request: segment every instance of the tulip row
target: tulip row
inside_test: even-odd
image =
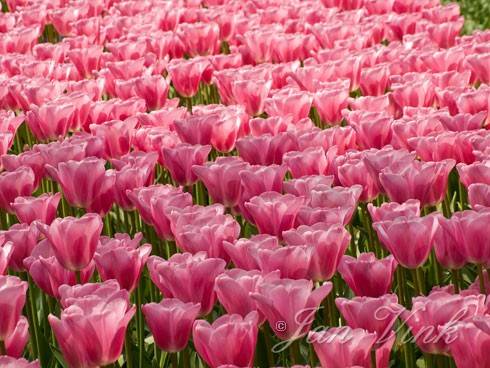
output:
[[[486,348],[489,343],[490,245],[487,228],[490,218],[490,45],[489,31],[459,36],[464,24],[457,4],[440,5],[439,0],[172,0],[45,0],[4,0],[0,22],[0,367],[248,367],[301,366],[334,368],[357,367],[489,367]]]

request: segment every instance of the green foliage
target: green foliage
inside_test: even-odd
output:
[[[457,0],[461,8],[461,13],[465,18],[464,34],[470,34],[478,29],[486,29],[490,28],[490,0]],[[455,1],[444,1],[446,3],[453,2]]]

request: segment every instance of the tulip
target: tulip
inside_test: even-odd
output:
[[[162,150],[162,156],[164,165],[168,170],[173,180],[178,184],[184,186],[191,186],[197,181],[197,177],[192,170],[192,165],[200,166],[204,165],[211,150],[211,146],[207,145],[204,146],[200,145],[181,144],[171,148],[164,147]]]
[[[381,242],[393,255],[399,264],[407,268],[414,269],[424,264],[428,257],[434,243],[435,236],[438,228],[438,222],[435,216],[430,215],[424,217],[400,218],[393,220],[378,222],[372,224]]]
[[[153,218],[151,206],[151,202],[153,198],[163,197],[171,197],[175,194],[179,194],[182,193],[182,188],[177,188],[170,185],[152,185],[152,186],[136,188],[132,190],[129,190],[125,193],[136,208],[144,222],[150,225],[153,225]]]
[[[310,175],[297,179],[290,180],[283,183],[283,187],[285,192],[299,197],[303,196],[305,197],[313,190],[319,190],[326,189],[331,187],[334,181],[334,176],[318,175]]]
[[[93,123],[90,127],[92,134],[103,138],[105,143],[105,156],[108,158],[119,158],[125,154],[129,153],[132,143],[135,128],[138,121],[129,119],[124,121],[118,120],[111,120],[98,125]]]
[[[312,263],[313,251],[313,246],[287,246],[271,249],[259,249],[257,253],[257,258],[260,269],[265,273],[269,273],[275,270],[279,271],[282,278],[295,279],[304,279],[308,277],[310,272],[310,264]]]
[[[156,154],[154,160],[149,166],[137,166],[139,165],[132,166],[129,164],[124,166],[115,172],[115,186],[113,187],[115,203],[124,210],[128,211],[134,209],[134,205],[128,197],[126,192],[128,191],[145,186],[149,183],[153,183],[154,170],[154,166],[156,162]]]
[[[247,163],[235,157],[222,157],[213,162],[208,163],[204,166],[193,166],[192,169],[193,173],[201,180],[202,180],[213,202],[223,203],[225,206],[233,209],[238,205],[241,193],[241,189],[239,173],[248,167]]]
[[[377,222],[394,220],[400,217],[420,217],[420,202],[415,199],[410,199],[403,203],[392,202],[388,202],[384,203],[379,207],[374,206],[370,203],[368,203],[367,208],[372,218],[373,222]]]
[[[79,271],[88,266],[92,260],[96,250],[103,227],[103,222],[98,214],[89,213],[79,218],[69,217],[55,219],[50,226],[44,226],[40,228],[51,244],[54,254],[61,265],[71,271]]]
[[[80,271],[78,281],[75,273],[68,270],[61,265],[56,258],[48,239],[44,239],[34,248],[31,255],[24,259],[23,266],[29,273],[35,283],[42,291],[55,298],[59,298],[58,288],[62,285],[74,285],[78,282],[85,283],[90,279],[95,269],[95,265],[93,261],[85,268]]]
[[[357,259],[347,255],[343,256],[339,265],[338,270],[344,280],[356,296],[363,296],[376,298],[386,294],[390,291],[395,270],[397,266],[397,262],[392,255],[382,259],[377,259],[373,253],[361,253]]]
[[[251,217],[258,228],[260,233],[281,236],[282,232],[293,228],[295,223],[296,217],[301,206],[304,202],[304,197],[296,197],[290,194],[282,195],[276,192],[264,192],[258,196],[254,197],[245,203],[245,207],[249,212]]]
[[[377,176],[373,175],[365,161],[355,158],[346,158],[345,161],[339,158],[337,163],[338,179],[343,186],[350,187],[356,185],[361,185],[363,189],[360,199],[362,201],[371,201],[377,197],[381,190]]]
[[[460,231],[460,235],[455,234],[455,239],[463,239],[463,243],[459,243],[459,247],[464,246],[462,252],[465,256],[465,259],[469,262],[477,264],[489,264],[490,260],[490,240],[484,235],[486,230],[486,225],[485,225],[490,218],[490,211],[486,210],[478,211],[467,210],[469,211],[456,212],[451,218],[451,222],[454,222],[456,227],[455,231]]]
[[[312,175],[321,175],[326,172],[328,165],[327,156],[326,158],[325,151],[320,147],[310,147],[303,151],[293,151],[286,153],[283,157],[283,161],[287,166],[293,177],[294,178],[299,178]]]
[[[350,234],[340,225],[329,227],[322,223],[318,223],[312,226],[299,226],[297,229],[285,231],[282,235],[284,240],[288,245],[293,246],[307,245],[312,248],[312,255],[309,267],[309,277],[316,281],[328,280],[332,278],[336,271],[338,265],[350,242]]]
[[[392,332],[392,329],[399,315],[404,309],[398,302],[398,297],[394,294],[387,294],[377,298],[367,297],[356,297],[352,299],[338,298],[334,301],[343,317],[346,321],[348,326],[355,329],[360,328],[372,333],[376,333],[377,341],[385,341]]]
[[[37,360],[32,362],[30,362],[22,358],[17,359],[13,357],[4,355],[5,356],[0,356],[0,366],[4,367],[5,368],[41,368],[40,364]]]
[[[174,189],[170,189],[170,192],[166,193],[158,193],[150,199],[150,205],[151,221],[159,237],[167,240],[171,240],[178,235],[177,231],[172,231],[171,226],[171,215],[172,211],[176,211],[179,209],[187,208],[192,205],[192,194],[181,192],[181,190]]]
[[[34,176],[34,180],[33,187],[36,188],[38,187],[42,179],[45,175],[45,170],[44,168],[45,162],[41,154],[35,150],[38,146],[34,148],[23,152],[18,155],[5,155],[0,158],[1,164],[5,170],[12,172],[17,172],[17,170],[29,168],[32,169]],[[21,179],[25,182],[25,181],[30,182],[30,178],[25,178]]]
[[[6,273],[14,247],[12,242],[5,242],[4,244],[0,246],[0,275],[4,275]]]
[[[370,363],[371,351],[376,341],[376,333],[369,333],[362,329],[353,329],[349,327],[339,327],[337,328],[331,328],[326,331],[314,332],[309,333],[308,339],[313,345],[315,351],[320,361],[321,366],[325,368],[341,368],[358,366],[365,367],[371,367]]]
[[[457,367],[463,368],[478,367],[486,367],[488,364],[487,353],[487,349],[490,337],[487,330],[483,330],[474,325],[477,323],[467,322],[462,322],[455,325],[456,331],[455,330],[456,338],[453,337],[449,345],[450,352],[456,363]]]
[[[6,355],[13,357],[18,358],[22,357],[25,347],[29,339],[29,324],[27,320],[24,316],[21,316],[14,330],[10,336],[4,340],[5,346]],[[4,366],[1,364],[0,362],[0,366]]]
[[[259,287],[258,292],[250,294],[256,301],[260,311],[263,313],[276,336],[282,340],[297,339],[307,334],[314,319],[314,316],[322,300],[329,294],[332,289],[332,284],[328,282],[313,290],[313,282],[306,280],[281,279],[262,283]],[[281,323],[285,323],[286,329],[281,326]]]
[[[203,77],[204,72],[208,68],[209,64],[206,60],[202,59],[179,60],[175,59],[168,65],[167,69],[173,85],[177,92],[183,97],[191,97],[197,94],[200,83]]]
[[[264,110],[266,97],[267,97],[272,86],[272,80],[255,80],[250,79],[246,80],[239,80],[232,83],[232,91],[233,97],[236,103],[243,106],[248,114],[252,116],[260,115]]]
[[[73,305],[75,305],[89,298],[108,300],[121,297],[126,298],[128,294],[127,290],[122,290],[119,284],[115,279],[102,282],[71,285],[65,284],[60,286],[58,289],[60,306],[65,309]]]
[[[200,309],[200,304],[189,303],[185,303],[177,299],[167,298],[158,303],[150,303],[142,306],[142,311],[148,326],[158,347],[162,350],[170,353],[174,353],[185,349],[189,340],[193,324],[199,313]]]
[[[0,307],[0,341],[5,341],[14,331],[20,319],[22,310],[26,300],[26,293],[28,287],[27,282],[21,281],[18,277],[12,276],[0,276],[0,298],[1,302]]]
[[[103,239],[95,252],[94,258],[99,275],[103,281],[114,279],[118,281],[121,287],[131,292],[135,289],[138,284],[141,273],[151,252],[151,245],[147,244],[137,247],[138,244],[130,241],[129,237],[121,237],[123,238],[109,239]],[[142,239],[142,234],[137,234],[134,239],[138,241]]]
[[[35,176],[33,171],[30,167],[22,166],[11,172],[4,172],[0,174],[0,208],[10,213],[14,213],[11,203],[14,202],[17,197],[22,196],[28,196],[32,194],[35,189]]]
[[[250,293],[258,291],[259,285],[265,282],[279,279],[279,272],[275,271],[267,274],[261,272],[257,270],[246,271],[241,269],[231,269],[223,273],[216,278],[215,285],[215,290],[219,301],[224,307],[228,314],[238,314],[244,317],[252,311],[257,311],[259,316],[258,323],[260,326],[265,320],[264,315],[258,311],[258,307],[256,301],[250,297]]]
[[[82,300],[62,310],[60,319],[50,314],[48,320],[65,359],[68,364],[73,367],[102,366],[109,365],[118,360],[122,350],[126,331],[128,324],[135,312],[135,307],[129,307],[127,295],[112,299],[94,298]]]
[[[26,115],[26,121],[29,128],[31,130],[38,140],[53,140],[66,135],[71,125],[75,109],[74,104],[64,103],[61,104],[55,100],[46,103],[40,106],[32,105],[31,110]]]
[[[63,162],[58,164],[57,168],[47,165],[46,168],[50,174],[58,183],[62,187],[63,194],[69,204],[73,206],[85,208],[87,211],[104,214],[112,207],[113,201],[113,188],[115,181],[115,172],[110,170],[105,171],[105,161],[94,157],[89,157],[78,162],[74,161]]]
[[[348,106],[349,90],[343,88],[341,89],[324,89],[320,90],[315,93],[313,105],[317,110],[323,122],[332,125],[339,125],[342,120],[341,111]]]
[[[490,185],[481,183],[476,183],[468,185],[468,199],[470,204],[472,208],[476,208],[478,206],[490,207]]]
[[[36,220],[48,225],[55,219],[58,206],[61,197],[61,193],[56,193],[53,195],[46,193],[38,197],[17,197],[11,205],[16,216],[20,222],[30,224]]]
[[[264,234],[262,235],[254,235],[248,239],[244,238],[238,240],[232,243],[224,241],[222,245],[225,251],[231,259],[235,266],[240,269],[247,270],[259,270],[260,268],[258,257],[259,250],[264,249],[274,250],[280,246],[277,237]]]
[[[457,165],[457,169],[460,177],[460,181],[468,188],[471,184],[479,183],[490,184],[490,160],[486,160],[481,162],[476,162],[472,164],[466,165],[461,163]]]
[[[9,268],[17,272],[25,271],[23,262],[26,257],[30,256],[38,241],[40,232],[35,224],[28,225],[26,224],[14,224],[7,230],[0,233],[0,240],[3,237],[6,242],[12,243],[12,254],[10,255]]]
[[[258,328],[258,316],[257,312],[252,312],[244,317],[234,314],[221,316],[211,324],[203,320],[199,320],[194,323],[193,330],[193,338],[196,350],[202,359],[212,368],[216,368],[224,364],[232,364],[241,367],[252,367],[257,342]]]
[[[148,266],[151,278],[166,298],[176,298],[184,302],[201,303],[200,315],[203,316],[209,314],[213,308],[216,298],[214,290],[214,285],[216,276],[223,272],[226,264],[224,260],[216,258],[207,258],[205,252],[200,252],[194,255],[189,253],[175,254],[166,261],[156,256],[149,257]]]
[[[464,296],[460,295],[453,295],[443,291],[433,291],[428,297],[417,297],[412,300],[412,310],[401,313],[401,317],[412,331],[416,343],[423,352],[434,354],[448,354],[451,346],[446,343],[446,337],[450,338],[454,332],[448,330],[454,324],[471,320],[474,316],[481,316],[485,314],[485,295]]]
[[[418,199],[422,206],[430,205],[434,205],[441,202],[446,194],[448,178],[450,172],[455,164],[455,160],[445,160],[440,162],[425,162],[427,163],[414,162],[409,165],[404,165],[398,168],[389,168],[383,169],[380,175],[380,181],[384,189],[387,193],[391,201],[395,201],[401,203],[411,199]]]
[[[303,119],[308,118],[313,100],[312,96],[306,93],[286,89],[274,94],[272,97],[265,100],[265,112],[270,116],[287,116],[291,114],[292,122],[296,123]]]

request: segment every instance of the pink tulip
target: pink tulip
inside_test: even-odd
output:
[[[31,255],[24,260],[24,266],[31,276],[36,285],[44,292],[55,298],[59,298],[59,293],[58,288],[62,285],[73,285],[77,284],[77,279],[75,273],[64,268],[57,260],[50,244],[46,238],[38,244],[33,250]],[[92,261],[89,265],[80,272],[80,283],[87,283],[95,269],[95,265]]]
[[[21,168],[29,168],[33,170],[34,176],[34,188],[37,188],[45,175],[45,171],[44,167],[45,163],[44,159],[40,153],[36,151],[37,146],[31,150],[27,150],[17,155],[9,154],[3,155],[0,159],[1,164],[6,170],[11,172],[16,171]]]
[[[170,214],[172,232],[176,240],[177,246],[184,251],[194,254],[202,251],[206,252],[209,257],[214,257],[228,260],[227,255],[223,248],[223,241],[234,242],[240,236],[240,224],[230,215],[216,214],[203,212],[187,211],[193,207],[187,207],[182,211],[176,210]]]
[[[279,248],[279,242],[277,237],[263,234],[265,235],[254,235],[248,239],[244,238],[238,240],[233,243],[225,241],[222,243],[224,249],[236,267],[240,269],[249,270],[260,270],[258,255],[259,250],[271,250]]]
[[[417,297],[413,299],[412,307],[410,311],[405,311],[401,313],[401,317],[408,326],[415,337],[415,341],[419,348],[424,352],[434,354],[448,354],[450,347],[445,340],[455,333],[447,330],[451,324],[468,321],[474,317],[483,315],[486,309],[484,301],[485,299],[484,295],[477,295],[463,296],[457,294],[453,295],[443,291],[433,291],[428,297]]]
[[[283,187],[285,192],[297,196],[302,196],[306,197],[312,190],[318,190],[330,188],[334,180],[334,176],[318,175],[311,175],[296,179],[290,180],[283,183]]]
[[[69,217],[55,219],[49,227],[41,227],[41,230],[49,240],[57,260],[67,269],[71,271],[79,271],[88,266],[92,260],[103,228],[103,222],[98,214],[89,213],[79,218]]]
[[[276,192],[264,192],[258,196],[254,197],[244,204],[255,224],[258,228],[260,233],[281,236],[282,232],[293,228],[295,223],[298,212],[304,201],[304,197],[296,197],[290,194],[282,195]]]
[[[373,223],[373,226],[381,242],[393,255],[399,264],[407,268],[414,269],[424,264],[428,257],[434,243],[435,236],[439,225],[436,216],[429,215],[424,217],[398,218],[394,220],[389,220]]]
[[[6,355],[17,358],[21,358],[30,336],[29,335],[29,324],[27,318],[23,316],[21,316],[14,330],[10,336],[6,338],[4,342],[5,346]],[[3,366],[1,362],[0,361],[0,366]]]
[[[197,181],[197,177],[191,170],[193,165],[202,166],[206,162],[212,146],[206,145],[207,146],[198,145],[182,144],[172,148],[162,148],[162,154],[164,165],[169,171],[173,179],[177,184],[185,186],[191,186]]]
[[[390,202],[383,203],[380,207],[375,207],[372,203],[368,203],[367,208],[372,219],[374,223],[375,222],[394,220],[400,217],[420,217],[420,202],[415,199],[410,199],[403,203]]]
[[[221,157],[212,162],[208,163],[204,166],[193,166],[192,169],[193,173],[201,180],[202,180],[213,202],[223,203],[226,207],[232,208],[236,207],[239,203],[241,192],[242,191],[240,181],[239,173],[248,167],[248,164],[240,159],[235,157]]]
[[[214,258],[207,258],[205,252],[201,252],[194,255],[189,253],[175,254],[171,257],[167,261],[155,256],[150,257],[148,261],[148,267],[151,279],[157,286],[166,298],[176,298],[184,302],[201,303],[200,316],[208,315],[213,308],[216,298],[214,290],[215,278],[224,271],[226,263],[222,259]]]
[[[167,69],[173,85],[177,92],[183,97],[191,97],[197,94],[201,80],[205,71],[209,66],[209,64],[206,60],[202,59],[179,60],[175,59],[168,65]]]
[[[343,256],[339,265],[338,270],[342,277],[356,296],[379,297],[389,292],[391,287],[395,270],[397,266],[397,262],[392,255],[378,260],[373,253],[361,253],[357,259],[350,256]]]
[[[258,287],[264,282],[266,282],[279,279],[279,272],[275,271],[267,274],[261,272],[257,270],[246,271],[241,269],[231,269],[223,273],[216,278],[215,285],[215,290],[219,301],[229,314],[238,314],[244,317],[252,311],[257,311],[259,315],[258,324],[260,325],[265,321],[265,317],[258,311],[258,307],[256,301],[250,297],[250,293],[258,291]]]
[[[449,346],[450,352],[456,363],[457,367],[465,368],[476,367],[485,367],[488,365],[488,361],[486,357],[490,334],[488,334],[488,318],[476,316],[473,321],[461,322],[455,325],[455,330],[456,338],[452,338]]]
[[[153,198],[162,197],[171,197],[175,194],[182,194],[182,188],[177,188],[170,185],[152,185],[152,186],[136,188],[132,190],[129,190],[125,193],[136,208],[144,222],[150,225],[154,225],[151,204]],[[185,201],[182,203],[186,203]]]
[[[137,121],[129,119],[124,121],[116,120],[112,120],[99,125],[91,125],[90,128],[92,132],[95,136],[99,136],[103,138],[105,142],[105,154],[107,158],[118,158],[130,152],[134,131],[136,127]]]
[[[436,233],[434,243],[435,254],[438,261],[444,268],[455,269],[461,268],[467,263],[468,259],[464,245],[465,243],[464,239],[465,237],[460,224],[461,217],[455,216],[449,219],[445,218],[441,215],[436,218],[439,224]]]
[[[185,303],[177,299],[167,298],[158,303],[150,303],[142,306],[142,311],[145,317],[146,322],[154,338],[155,342],[160,349],[167,352],[174,353],[185,349],[189,340],[193,324],[199,313],[200,309],[200,304],[189,303]]]
[[[176,211],[179,209],[185,209],[192,205],[192,195],[188,193],[184,193],[179,189],[175,189],[170,187],[168,193],[157,191],[155,195],[150,200],[150,207],[151,223],[154,227],[159,237],[166,240],[171,240],[180,234],[180,230],[171,230],[171,215],[172,211]]]
[[[363,367],[371,367],[370,363],[371,351],[376,341],[376,334],[368,332],[362,329],[352,329],[349,327],[339,327],[335,328],[331,328],[326,331],[314,332],[310,332],[308,336],[309,342],[313,344],[314,349],[320,361],[321,366],[325,368],[340,368],[360,366]]]
[[[321,302],[330,292],[332,288],[332,284],[328,282],[313,290],[313,281],[302,280],[281,279],[262,283],[259,287],[259,291],[250,295],[257,301],[259,309],[265,316],[270,326],[277,337],[283,340],[297,339],[307,334],[314,319],[314,316]],[[282,324],[287,327],[284,329]]]
[[[490,160],[484,160],[486,161],[471,163],[473,164],[466,165],[462,163],[458,164],[457,167],[461,183],[465,185],[468,188],[471,184],[478,183],[490,184]]]
[[[387,294],[377,298],[367,297],[356,297],[352,299],[340,298],[336,298],[335,302],[341,314],[346,321],[348,326],[355,329],[360,328],[372,333],[376,333],[377,341],[384,342],[392,332],[393,327],[399,315],[404,309],[398,302],[398,297],[394,294]]]
[[[286,89],[274,94],[271,98],[266,99],[264,109],[268,116],[280,116],[282,117],[290,115],[293,123],[296,123],[303,119],[308,118],[313,100],[312,96],[306,93],[296,91],[292,89]]]
[[[341,258],[345,252],[350,242],[350,234],[342,227],[337,225],[327,228],[326,224],[318,223],[312,226],[301,226],[294,230],[290,230],[283,233],[283,238],[288,245],[296,246],[305,244],[313,248],[313,252],[309,269],[309,276],[314,280],[327,280],[332,278],[337,269]]]
[[[328,166],[327,158],[325,152],[322,147],[310,147],[303,151],[293,151],[286,153],[283,157],[283,161],[287,166],[293,177],[294,178],[299,178],[304,176],[325,174]]]
[[[486,84],[490,83],[490,75],[489,71],[490,67],[490,53],[484,53],[486,54],[470,55],[465,59],[468,64],[473,72],[481,83],[486,83]]]
[[[31,195],[35,188],[35,176],[33,171],[30,167],[22,166],[10,172],[4,172],[0,174],[0,208],[10,213],[14,212],[11,203],[14,202],[17,197]]]
[[[17,359],[13,357],[4,355],[6,356],[0,356],[0,365],[4,368],[40,368],[40,364],[37,360],[32,362],[30,362],[22,358]]]
[[[13,276],[0,276],[0,298],[1,302],[0,307],[0,341],[5,341],[14,331],[21,316],[22,309],[24,306],[26,299],[26,294],[28,286],[26,282],[22,281],[17,277]]]
[[[65,309],[73,305],[75,305],[89,298],[110,300],[114,298],[127,297],[128,291],[121,289],[119,283],[115,280],[109,280],[109,281],[73,285],[67,285],[67,284],[60,286],[58,290],[59,294],[59,301],[62,308]]]
[[[338,179],[343,186],[350,187],[357,185],[361,185],[363,189],[362,193],[359,199],[362,201],[371,201],[377,197],[381,191],[377,176],[375,176],[366,162],[361,158],[357,158],[345,156],[345,159],[339,158],[337,162]]]
[[[355,130],[357,134],[359,146],[364,149],[375,148],[381,149],[392,141],[392,130],[393,118],[384,112],[367,112],[353,111],[355,112],[345,113],[345,118]]]
[[[458,245],[464,247],[463,253],[467,261],[476,264],[488,264],[490,261],[490,242],[485,235],[487,221],[490,219],[490,211],[486,210],[478,211],[467,210],[469,211],[456,212],[450,219],[454,223],[456,235],[452,235],[458,239],[463,239],[463,242]],[[461,231],[458,236],[457,231]]]
[[[39,230],[35,224],[28,225],[26,224],[14,224],[7,230],[0,233],[0,240],[3,237],[6,242],[11,242],[13,246],[12,252],[9,263],[9,268],[15,271],[20,272],[25,270],[23,262],[26,257],[30,256],[39,239]]]
[[[470,204],[472,208],[476,208],[477,206],[481,206],[490,207],[490,184],[476,183],[468,185],[468,199]]]
[[[276,136],[265,135],[258,137],[248,137],[239,139],[236,143],[240,158],[241,157],[250,164],[259,165],[282,164],[282,160],[285,153],[298,150],[298,138],[291,132],[285,132],[277,134]]]
[[[48,225],[55,219],[58,205],[61,198],[61,193],[57,193],[53,195],[46,193],[38,197],[17,197],[11,205],[16,216],[20,222],[30,224],[35,221],[39,221]]]
[[[38,140],[52,140],[66,135],[71,125],[75,108],[74,104],[65,103],[61,104],[55,100],[54,100],[39,106],[33,105],[26,116],[26,120],[27,124]]]
[[[103,50],[103,47],[98,45],[92,45],[86,48],[74,49],[73,48],[68,51],[67,54],[68,59],[73,63],[81,75],[85,78],[92,76],[94,71],[98,70],[100,67],[100,63]]]
[[[196,350],[202,359],[212,368],[216,368],[224,364],[232,364],[242,367],[252,367],[256,348],[258,332],[258,316],[257,312],[251,312],[245,317],[235,314],[221,316],[210,325],[207,321],[201,320],[195,321],[193,328],[193,338]]]
[[[366,68],[361,70],[360,87],[363,96],[379,96],[384,94],[389,84],[389,68],[387,64],[377,65],[371,68]]]
[[[391,201],[404,202],[410,199],[418,199],[422,206],[429,205],[434,205],[441,202],[446,194],[448,178],[450,172],[455,164],[455,160],[446,160],[439,162],[425,162],[427,163],[413,162],[408,165],[402,165],[397,168],[395,167],[383,169],[380,175],[380,181]]]
[[[315,92],[313,105],[317,110],[323,122],[330,125],[339,125],[342,120],[341,111],[348,106],[349,93],[348,89],[323,89]]]
[[[79,161],[70,161],[59,163],[57,168],[47,165],[46,168],[48,172],[58,183],[62,187],[63,194],[69,204],[73,206],[85,208],[87,211],[104,214],[112,207],[113,201],[113,188],[115,181],[115,172],[111,170],[105,171],[105,161],[94,157],[90,157]]]
[[[272,249],[259,249],[257,252],[257,259],[260,269],[265,273],[269,273],[278,270],[280,273],[281,278],[296,279],[304,279],[308,278],[313,257],[313,247],[304,245],[299,246],[285,246]]]
[[[118,237],[116,233],[116,239],[102,239],[95,253],[94,258],[99,274],[104,281],[114,279],[118,281],[121,287],[131,292],[135,289],[138,284],[141,273],[151,252],[151,244],[145,244],[139,247],[137,243],[131,241],[127,233]],[[138,241],[142,239],[142,234],[137,234],[134,239]]]
[[[6,154],[9,150],[14,142],[13,139],[14,137],[12,133],[4,133],[0,132],[0,157]]]
[[[264,111],[265,104],[265,100],[269,93],[272,85],[272,80],[255,80],[249,79],[247,80],[238,80],[232,83],[232,92],[234,99],[238,104],[243,106],[248,114],[252,116],[259,115]]]
[[[6,272],[13,252],[14,246],[12,242],[6,242],[0,246],[0,275],[4,275]]]
[[[129,306],[128,295],[107,299],[101,298],[89,298],[79,301],[63,310],[60,319],[50,314],[48,319],[64,357],[68,364],[73,367],[103,366],[115,363],[121,354],[128,324],[137,309]],[[94,345],[94,341],[99,342]]]
[[[433,104],[435,95],[434,92],[434,87],[431,80],[427,80],[419,82],[400,84],[393,84],[391,87],[393,91],[391,97],[398,107],[402,108],[406,106],[421,107],[428,107]]]

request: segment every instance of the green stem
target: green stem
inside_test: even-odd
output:
[[[459,294],[460,290],[460,270],[454,269],[451,270],[452,281],[455,291],[456,294]]]
[[[82,271],[79,270],[75,271],[76,283],[78,284],[82,284],[81,279],[81,272]]]
[[[478,264],[477,267],[479,281],[480,291],[482,294],[486,294],[485,282],[483,272],[483,266],[480,264]]]
[[[291,362],[293,365],[300,364],[302,360],[301,358],[300,347],[300,340],[298,339],[291,343],[289,349]]]
[[[377,367],[376,356],[376,350],[373,348],[371,351],[371,368],[375,368]]]
[[[139,362],[139,367],[142,367],[143,362],[144,344],[144,330],[143,317],[141,308],[143,296],[142,298],[142,287],[143,283],[141,282],[136,291],[137,316],[137,321],[138,340],[139,356],[138,354]]]
[[[180,353],[181,355],[181,360],[182,364],[181,364],[183,368],[190,368],[190,357],[189,353],[188,348],[186,348]]]
[[[6,351],[5,344],[3,340],[0,340],[0,356],[5,355],[6,355]]]
[[[424,293],[424,288],[422,283],[423,281],[423,273],[421,276],[422,269],[419,267],[420,268],[412,269],[413,281],[414,286],[417,296],[419,295],[423,295]]]
[[[171,353],[171,358],[172,368],[179,368],[178,359],[178,353]]]
[[[37,308],[35,304],[35,293],[34,284],[29,274],[27,272],[28,286],[28,300],[26,304],[30,331],[31,331],[32,345],[33,354],[35,358],[39,358],[42,367],[44,365],[44,360],[40,353],[39,335],[37,313]]]
[[[125,354],[126,364],[126,368],[132,368],[133,364],[132,360],[131,347],[131,331],[128,327],[128,329],[126,333],[125,344],[124,342],[125,348]]]

